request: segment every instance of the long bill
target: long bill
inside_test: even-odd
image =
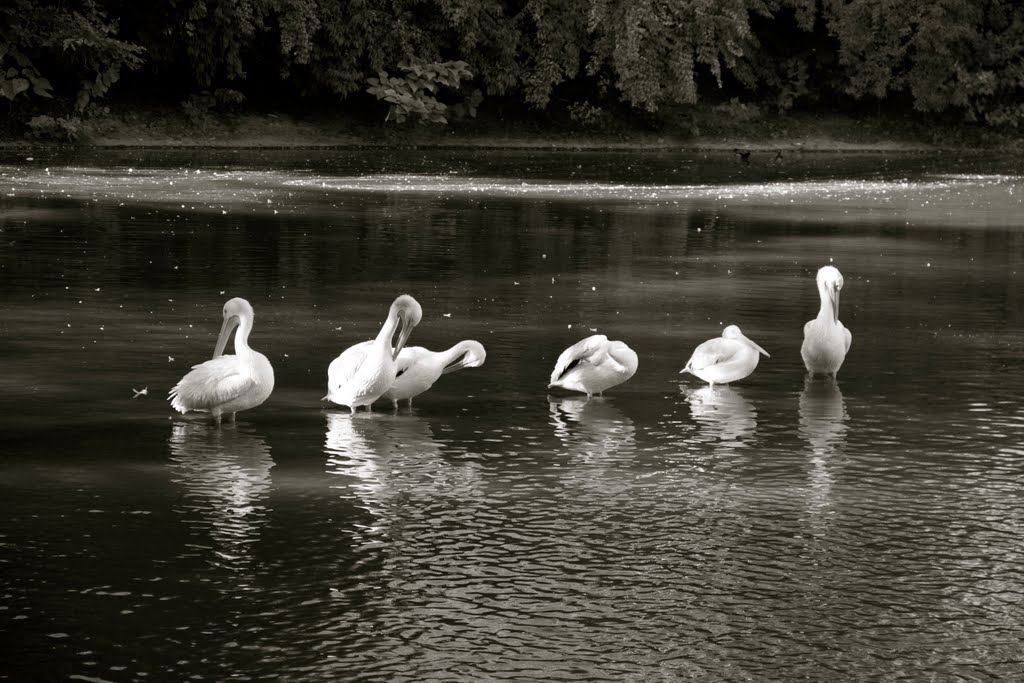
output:
[[[760,353],[767,357],[771,357],[764,349],[747,337],[743,335],[743,339]]]
[[[833,322],[839,322],[839,308],[840,290],[837,288],[833,288],[830,299],[831,298],[833,317]]]
[[[393,350],[393,360],[397,360],[400,352],[405,345],[412,331],[413,326],[410,326],[404,316],[400,315],[399,318],[400,328],[399,339]]]
[[[471,365],[471,361],[469,357],[469,353],[465,352],[459,356],[460,357],[443,368],[441,374],[447,374],[454,371],[468,367],[475,367],[475,365]]]
[[[234,328],[240,323],[240,319],[236,316],[232,316],[224,319],[216,344],[213,356],[215,358],[222,356],[228,341]]]

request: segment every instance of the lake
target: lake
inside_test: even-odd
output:
[[[121,150],[0,156],[0,577],[0,680],[550,681],[1009,680],[1024,677],[1024,167],[1017,158],[929,153],[756,153],[743,165],[731,152],[368,150]],[[425,312],[409,343],[440,351],[468,338],[487,347],[486,364],[444,376],[409,408],[382,402],[359,414],[324,404],[327,365],[347,346],[376,336],[393,298],[413,294]],[[237,295],[256,309],[250,344],[273,363],[277,385],[266,403],[221,426],[171,410],[166,393],[187,371],[212,354],[224,302]],[[560,351],[594,332],[625,341],[640,355],[636,376],[598,398],[546,388]],[[837,381],[806,379],[800,352],[804,324],[818,313],[815,271],[828,263],[844,273],[840,317],[854,338]],[[712,389],[681,370],[695,347],[734,323],[770,354],[747,379]]]

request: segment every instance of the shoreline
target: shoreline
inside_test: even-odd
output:
[[[739,149],[752,152],[848,153],[981,153],[1024,148],[1021,136],[978,128],[928,126],[912,121],[879,117],[860,119],[842,115],[796,114],[766,116],[755,121],[716,120],[705,125],[705,132],[685,133],[679,130],[643,131],[625,128],[604,131],[568,130],[531,123],[499,120],[462,122],[458,127],[438,128],[419,124],[403,127],[314,114],[301,118],[287,114],[251,112],[213,116],[197,125],[174,110],[128,110],[120,115],[82,122],[79,139],[65,142],[12,137],[0,138],[0,150],[10,153],[24,150],[83,151],[203,149],[295,150],[368,149],[594,151],[637,151],[699,153],[721,153]]]

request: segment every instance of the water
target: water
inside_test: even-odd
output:
[[[1024,362],[1024,175],[1012,162],[975,157],[791,154],[781,163],[736,164],[730,154],[367,151],[110,153],[90,157],[6,159],[0,169],[0,455],[0,680],[600,681],[747,680],[992,680],[1024,677]],[[426,313],[411,342],[438,350],[470,337],[488,347],[486,365],[445,376],[412,407],[356,414],[322,408],[327,365],[344,347],[375,335],[395,294],[416,295]],[[175,414],[163,398],[180,376],[212,352],[223,302],[246,296],[257,312],[251,343],[274,364],[278,385],[268,402],[219,429]],[[636,377],[598,399],[547,392],[547,377],[560,351],[594,330],[628,342],[641,357]],[[837,383],[805,380],[799,352],[803,323],[817,312],[814,272],[829,261],[844,271],[841,316],[854,341]],[[733,322],[773,355],[741,382],[711,391],[680,370],[694,347]]]

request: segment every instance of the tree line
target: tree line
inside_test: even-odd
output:
[[[5,0],[0,5],[0,90],[13,118],[73,121],[101,112],[111,94],[128,94],[142,101],[171,99],[198,114],[247,102],[349,107],[377,104],[382,121],[443,121],[474,114],[478,108],[498,101],[550,112],[557,108],[573,120],[586,123],[618,110],[657,120],[682,106],[737,100],[788,110],[821,105],[850,109],[874,103],[1004,128],[1024,125],[1024,3],[1016,0],[556,0]]]

